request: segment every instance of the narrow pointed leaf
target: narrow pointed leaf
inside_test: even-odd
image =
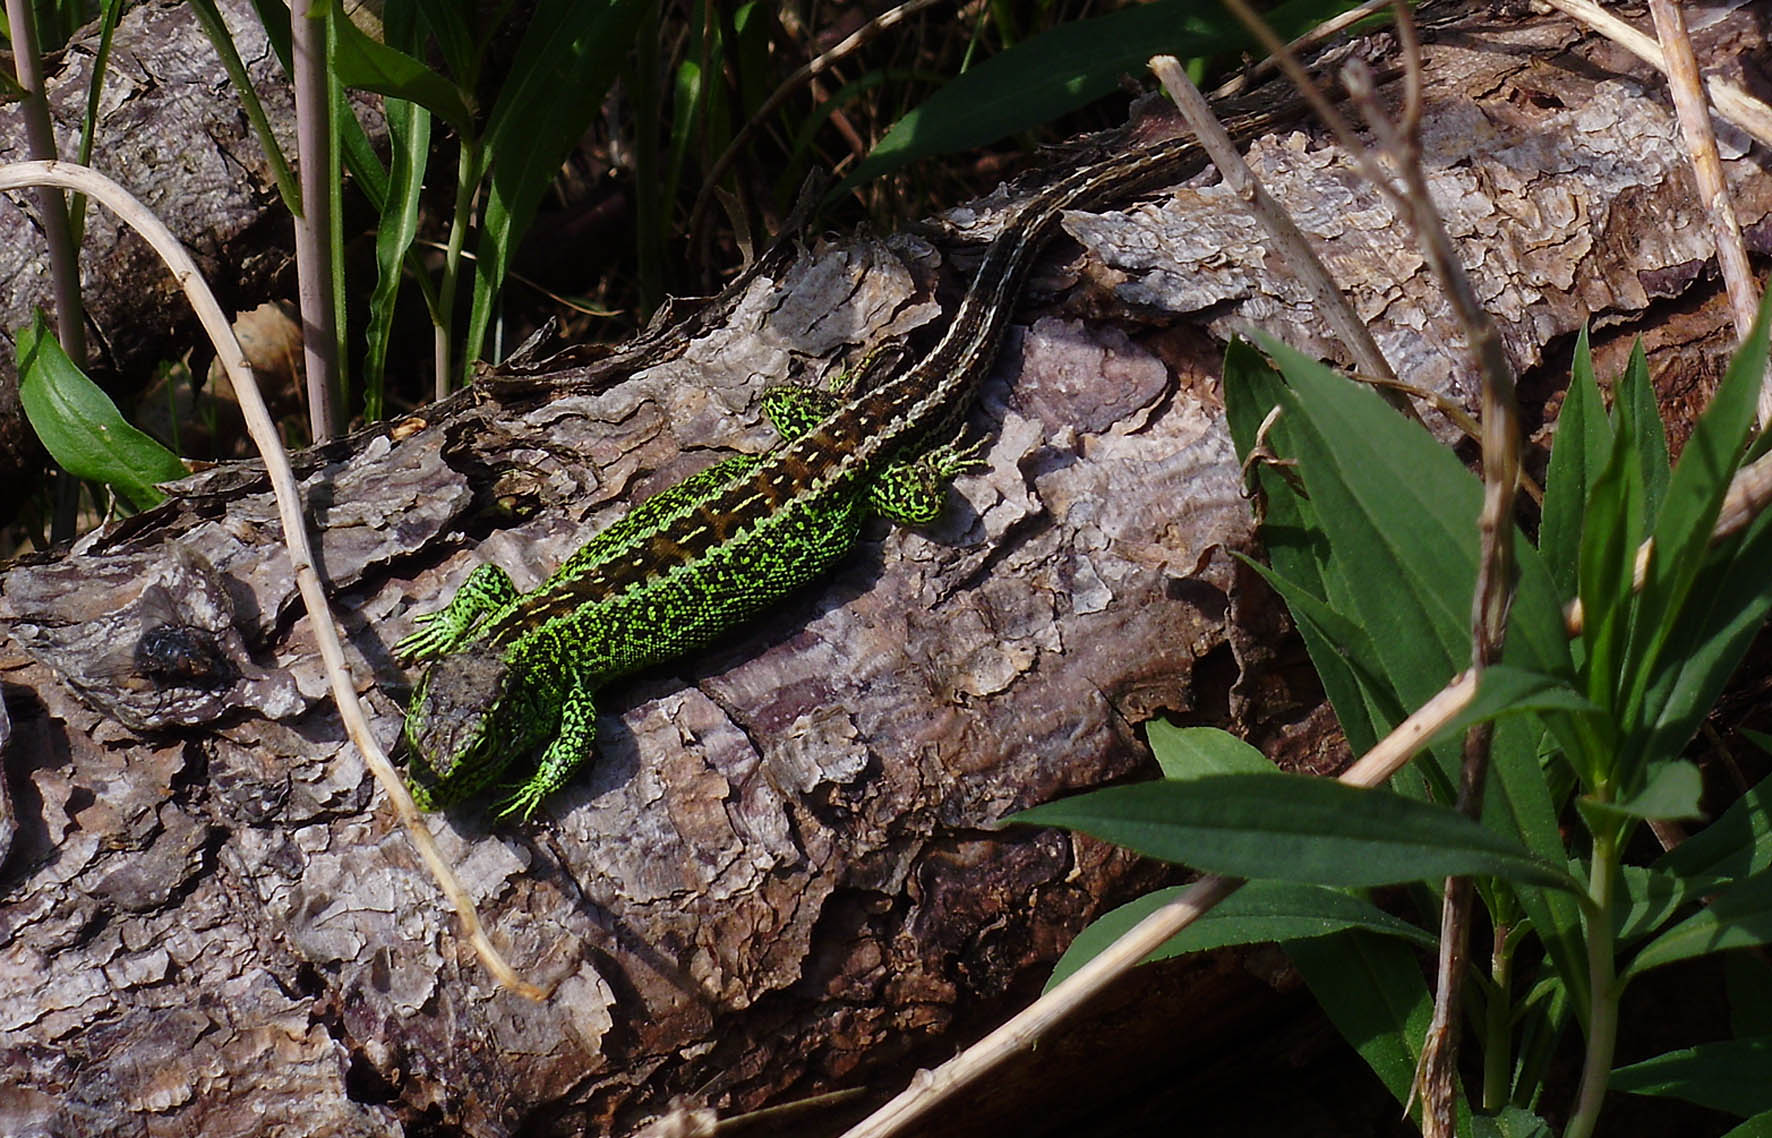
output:
[[[1228,946],[1306,939],[1358,928],[1381,935],[1398,937],[1430,950],[1437,941],[1431,934],[1387,913],[1361,898],[1323,887],[1271,881],[1251,881],[1148,956],[1146,962]],[[1048,991],[1141,921],[1185,891],[1186,885],[1158,890],[1107,913],[1084,929],[1061,958],[1047,984]]]
[[[1668,1053],[1612,1071],[1609,1089],[1635,1094],[1675,1098],[1740,1116],[1758,1115],[1772,1110],[1772,1037],[1764,1036],[1704,1044]]]
[[[1202,5],[1191,0],[1160,0],[1128,7],[1091,19],[1068,22],[1028,39],[954,77],[926,101],[899,120],[838,190],[859,184],[919,157],[972,149],[1050,121],[1118,89],[1124,75],[1144,75],[1149,57],[1163,52],[1184,59],[1242,51],[1249,41],[1239,25],[1216,5]],[[1332,0],[1290,0],[1265,12],[1264,19],[1286,39],[1352,4]]]
[[[1351,887],[1432,880],[1455,875],[1496,876],[1573,890],[1581,888],[1567,873],[1535,858],[1516,842],[1450,810],[1383,791],[1357,789],[1326,779],[1276,773],[1208,776],[1186,782],[1158,782],[1106,788],[1021,812],[1010,821],[1075,829],[1161,859],[1227,875]]]
[[[633,43],[634,32],[647,5],[636,0],[539,0],[487,122],[484,157],[490,178],[477,249],[464,363],[479,358],[506,272],[542,198],[565,159],[600,112],[603,99]]]
[[[1772,1138],[1772,1110],[1751,1117],[1724,1134],[1721,1138]]]
[[[1649,727],[1634,752],[1648,758],[1676,754],[1685,748],[1733,675],[1772,609],[1772,574],[1765,570],[1772,562],[1772,513],[1763,511],[1745,531],[1700,553],[1701,566],[1669,628],[1641,706]]]
[[[1476,1116],[1473,1120],[1475,1138],[1552,1138],[1553,1132],[1543,1119],[1524,1108],[1510,1104],[1493,1116]]]
[[[1761,945],[1772,939],[1772,873],[1763,873],[1731,885],[1716,896],[1710,905],[1650,943],[1630,964],[1626,976],[1635,976],[1655,967],[1728,949]]]
[[[1651,381],[1645,353],[1640,339],[1634,344],[1625,372],[1619,379],[1616,390],[1616,401],[1621,431],[1628,431],[1632,437],[1630,451],[1638,466],[1640,481],[1644,491],[1642,521],[1645,529],[1654,522],[1666,497],[1671,476],[1668,446],[1657,397]]]
[[[1665,926],[1679,909],[1693,899],[1696,893],[1691,883],[1673,875],[1644,867],[1623,866],[1620,871],[1623,885],[1622,902],[1615,911],[1615,936],[1621,943],[1635,942]]]
[[[1344,934],[1286,943],[1285,949],[1319,1003],[1343,1037],[1350,1042],[1399,1103],[1407,1100],[1418,1060],[1420,1043],[1425,1037],[1432,1017],[1432,1001],[1414,950],[1395,939],[1348,931]]]
[[[470,136],[474,129],[472,112],[455,84],[414,57],[373,40],[356,27],[335,1],[326,11],[332,20],[337,35],[333,63],[336,75],[345,86],[406,100],[424,107],[443,120],[463,136]]]
[[[1659,765],[1644,788],[1626,800],[1614,803],[1599,802],[1586,798],[1579,800],[1578,806],[1590,819],[1604,816],[1683,821],[1703,818],[1699,803],[1703,788],[1701,775],[1696,765],[1684,760],[1675,760]]]
[[[364,375],[366,398],[365,416],[372,421],[381,417],[386,360],[403,267],[417,233],[423,183],[428,160],[432,120],[430,113],[416,104],[390,99],[384,104],[390,139],[390,178],[376,233],[375,255],[378,278],[369,300],[369,318],[365,331]]]
[[[1269,773],[1275,769],[1273,763],[1255,747],[1219,729],[1202,727],[1180,728],[1161,720],[1151,720],[1146,727],[1148,740],[1166,780],[1184,780],[1214,774],[1250,773]]]
[[[1772,777],[1766,777],[1756,784],[1732,804],[1713,822],[1661,857],[1656,864],[1657,869],[1686,879],[1706,882],[1746,878],[1772,867]]]
[[[1644,697],[1661,669],[1662,651],[1690,616],[1684,611],[1698,577],[1715,562],[1705,556],[1711,533],[1734,471],[1738,468],[1753,427],[1758,391],[1766,367],[1772,298],[1764,298],[1752,329],[1737,353],[1681,455],[1654,528],[1654,554],[1637,606],[1637,627],[1631,648],[1631,698],[1626,707],[1642,710],[1642,721],[1653,723],[1661,718],[1662,708]],[[1636,758],[1647,753],[1638,748]]]
[[[1576,593],[1576,577],[1583,520],[1590,484],[1602,468],[1611,449],[1612,432],[1594,376],[1586,326],[1579,334],[1575,350],[1571,381],[1556,423],[1545,490],[1540,533],[1540,553],[1562,597],[1573,598]]]

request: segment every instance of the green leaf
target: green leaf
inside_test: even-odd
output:
[[[1675,1098],[1739,1116],[1757,1115],[1772,1111],[1772,1035],[1697,1045],[1613,1070],[1610,1077],[1609,1089],[1641,1095]]]
[[[1604,817],[1667,820],[1690,820],[1703,818],[1699,803],[1703,788],[1701,774],[1695,764],[1684,760],[1673,760],[1659,764],[1653,769],[1646,785],[1629,799],[1615,803],[1601,802],[1585,797],[1578,801],[1578,807],[1590,820]]]
[[[1272,568],[1244,558],[1286,601],[1349,743],[1357,754],[1369,750],[1386,731],[1408,714],[1385,682],[1376,647],[1360,624],[1327,599],[1351,609],[1339,574],[1328,558],[1315,507],[1283,470],[1259,462],[1252,467],[1264,503],[1263,532]],[[1234,337],[1226,352],[1224,368],[1227,418],[1240,459],[1247,459],[1256,442],[1259,427],[1273,409],[1291,401],[1279,374],[1247,342]]]
[[[1761,780],[1727,808],[1719,818],[1662,856],[1656,864],[1656,869],[1687,879],[1705,883],[1746,878],[1772,867],[1772,776]]]
[[[1656,394],[1651,382],[1645,354],[1640,338],[1635,342],[1624,374],[1618,381],[1615,400],[1621,431],[1631,437],[1629,452],[1636,460],[1643,493],[1642,523],[1646,530],[1658,515],[1667,493],[1670,479],[1669,451]]]
[[[1361,754],[1372,747],[1390,726],[1400,722],[1407,716],[1383,677],[1376,647],[1360,625],[1281,572],[1239,554],[1281,597],[1297,625],[1351,747]],[[1285,561],[1323,581],[1326,575],[1315,571],[1319,568],[1285,547],[1275,535],[1280,529],[1274,514],[1297,503],[1295,496],[1272,498],[1264,533],[1270,535],[1270,553],[1277,565]],[[1307,532],[1303,526],[1290,526],[1293,532]]]
[[[1560,863],[1567,857],[1561,826],[1558,800],[1553,797],[1537,747],[1529,745],[1531,737],[1544,734],[1534,716],[1503,719],[1496,727],[1485,806],[1484,819],[1497,825],[1504,814],[1512,828],[1538,857]],[[1564,891],[1516,883],[1513,891],[1545,948],[1578,1014],[1586,1015],[1589,994],[1583,914],[1576,899]]]
[[[1146,723],[1148,740],[1165,778],[1172,780],[1185,780],[1211,774],[1268,773],[1275,769],[1271,761],[1256,748],[1220,729],[1203,727],[1181,728],[1159,719]]]
[[[133,511],[149,508],[165,498],[155,484],[179,480],[189,473],[179,457],[123,419],[113,401],[70,360],[49,328],[44,314],[38,309],[31,324],[19,330],[16,340],[20,401],[34,431],[56,463],[73,476],[107,484]]]
[[[1634,557],[1642,535],[1640,469],[1630,451],[1632,436],[1622,429],[1616,433],[1605,465],[1592,483],[1583,520],[1577,588],[1583,611],[1582,647],[1590,697],[1609,710],[1617,706],[1631,616]],[[1595,755],[1572,755],[1589,786],[1610,776],[1612,771],[1586,769],[1592,762],[1614,762],[1613,749],[1605,746]]]
[[[1726,1133],[1721,1138],[1772,1138],[1772,1112],[1766,1112],[1751,1117]]]
[[[1729,538],[1707,551],[1669,638],[1662,647],[1651,683],[1642,701],[1648,729],[1632,749],[1646,760],[1679,754],[1691,740],[1772,611],[1772,575],[1764,570],[1772,561],[1772,512],[1762,512],[1743,533]]]
[[[1249,346],[1234,341],[1225,357],[1226,414],[1240,455],[1247,458],[1263,418],[1277,405],[1283,411],[1268,443],[1282,457],[1298,460],[1298,472],[1258,464],[1255,469],[1267,505],[1262,534],[1273,562],[1275,582],[1291,609],[1350,743],[1360,753],[1403,718],[1405,700],[1418,704],[1469,659],[1466,625],[1474,577],[1480,487],[1454,456],[1375,396],[1277,344],[1276,356],[1295,385],[1288,389]],[[1485,822],[1511,826],[1539,856],[1560,862],[1564,856],[1557,804],[1551,800],[1535,745],[1543,730],[1531,716],[1507,718],[1498,723]],[[1520,581],[1507,648],[1509,664],[1550,677],[1572,672],[1557,592],[1534,551],[1519,541]],[[1581,1009],[1586,1007],[1585,954],[1578,903],[1566,893],[1519,884],[1516,892]],[[1441,614],[1440,635],[1426,635],[1428,610]],[[1395,598],[1403,593],[1412,617],[1392,614]],[[1449,771],[1456,771],[1457,748],[1442,748]]]
[[[1400,1103],[1408,1100],[1421,1044],[1432,1019],[1432,1001],[1414,951],[1394,938],[1350,932],[1326,937],[1289,942],[1283,946],[1326,1014]]]
[[[287,79],[291,68],[291,21],[289,5],[279,0],[250,0],[260,24],[264,29],[271,48],[281,64]]]
[[[1510,1104],[1494,1115],[1488,1116],[1478,1115],[1473,1118],[1473,1131],[1477,1138],[1552,1138],[1553,1132],[1543,1119],[1524,1108]]]
[[[568,154],[595,119],[620,64],[633,45],[634,32],[647,5],[639,0],[539,0],[487,122],[484,157],[490,180],[479,239],[464,363],[478,358],[505,273],[543,195]]]
[[[1188,0],[1158,0],[1088,19],[1064,23],[1028,39],[957,76],[897,122],[837,190],[837,194],[923,156],[970,150],[1049,121],[1118,89],[1124,76],[1144,77],[1150,56],[1163,52],[1184,59],[1243,51],[1248,42],[1246,32],[1222,9]],[[1309,0],[1292,0],[1263,13],[1271,25],[1286,39],[1351,4]]]
[[[1358,887],[1432,880],[1451,875],[1496,876],[1574,890],[1581,888],[1567,873],[1532,856],[1517,843],[1450,810],[1379,790],[1361,790],[1326,779],[1275,772],[1266,774],[1211,775],[1184,782],[1158,782],[1105,788],[1019,813],[1010,821],[1075,829],[1158,858],[1214,873],[1336,886]]]
[[[1293,405],[1276,436],[1299,462],[1298,472],[1313,503],[1357,619],[1379,649],[1386,674],[1404,706],[1420,706],[1469,659],[1469,607],[1475,578],[1481,486],[1450,451],[1375,395],[1277,341],[1261,340],[1286,377]],[[1517,539],[1519,578],[1505,657],[1507,664],[1553,677],[1571,674],[1559,603],[1534,549]]]
[[[1628,672],[1632,686],[1625,707],[1630,713],[1641,709],[1641,722],[1658,723],[1665,707],[1645,697],[1660,671],[1661,652],[1689,616],[1685,609],[1699,576],[1712,562],[1706,555],[1715,521],[1753,429],[1759,385],[1765,373],[1768,350],[1768,323],[1772,316],[1772,296],[1764,297],[1755,323],[1684,448],[1654,528],[1654,550],[1646,582],[1639,597]],[[1631,746],[1624,759],[1623,773],[1631,774],[1629,764],[1657,756],[1642,746]],[[1700,595],[1701,605],[1711,599]]]
[[[1383,935],[1399,937],[1431,950],[1437,941],[1431,934],[1387,913],[1361,898],[1323,887],[1271,881],[1251,881],[1149,955],[1146,962],[1228,946],[1313,938],[1357,928]],[[1084,929],[1057,963],[1046,989],[1057,985],[1149,915],[1183,894],[1186,885],[1158,890],[1107,913]]]
[[[1671,874],[1644,867],[1624,866],[1620,870],[1623,887],[1622,902],[1615,911],[1615,936],[1622,944],[1637,941],[1666,925],[1676,912],[1696,895],[1691,883]]]
[[[1772,873],[1762,873],[1733,884],[1716,895],[1709,906],[1663,934],[1644,948],[1631,963],[1625,975],[1633,977],[1655,967],[1728,949],[1765,944],[1772,935]]]
[[[488,39],[476,35],[469,19],[470,7],[454,2],[431,1],[418,3],[414,13],[435,40],[439,54],[451,74],[466,82],[478,77]],[[403,6],[395,5],[395,11],[384,10],[384,18],[389,24],[404,13],[397,10]],[[406,42],[389,34],[387,39],[398,47]]]
[[[1539,552],[1562,597],[1573,598],[1576,593],[1580,543],[1590,484],[1604,464],[1611,448],[1612,432],[1594,376],[1586,326],[1578,334],[1570,385],[1556,423],[1543,502]]]
[[[464,137],[473,136],[473,115],[458,86],[414,57],[372,39],[354,25],[336,0],[318,0],[311,9],[312,18],[330,17],[337,36],[332,66],[340,82],[351,88],[370,91],[419,104],[443,120]]]
[[[365,417],[371,421],[381,418],[386,359],[403,266],[418,229],[419,210],[430,145],[432,116],[415,104],[389,98],[383,103],[390,136],[391,163],[389,189],[381,211],[375,242],[377,281],[369,300],[369,318],[365,331],[364,377],[365,389]]]

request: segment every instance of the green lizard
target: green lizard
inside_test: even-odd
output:
[[[1009,210],[947,330],[923,357],[881,382],[861,382],[843,393],[781,386],[765,393],[762,410],[784,440],[767,454],[734,456],[655,495],[595,536],[536,589],[521,595],[501,568],[481,564],[443,609],[419,618],[419,628],[396,646],[399,656],[429,663],[412,696],[404,727],[411,753],[408,778],[416,802],[425,810],[445,807],[488,786],[516,759],[541,756],[500,813],[527,815],[593,753],[596,725],[595,694],[611,680],[679,656],[746,622],[786,594],[823,577],[851,550],[869,513],[911,526],[938,518],[950,480],[979,461],[958,439],[980,383],[994,361],[1017,291],[1034,254],[1054,232],[1062,211],[1137,191],[1182,173],[1199,152],[1190,139],[1159,142],[1106,162],[1079,168]]]

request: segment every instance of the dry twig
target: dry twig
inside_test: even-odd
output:
[[[1611,40],[1665,74],[1668,67],[1657,41],[1601,7],[1592,0],[1545,0],[1553,7]],[[1743,130],[1764,145],[1772,146],[1772,107],[1726,79],[1706,79],[1704,85],[1718,113],[1727,121]]]
[[[530,999],[544,999],[547,993],[519,976],[487,938],[472,901],[443,858],[401,779],[373,736],[344,658],[341,638],[317,573],[297,485],[279,435],[225,314],[183,245],[157,217],[116,182],[79,164],[31,161],[0,166],[0,191],[46,185],[79,191],[105,204],[143,237],[167,265],[188,298],[234,388],[249,433],[260,450],[275,497],[288,554],[343,724],[385,793],[423,861],[455,909],[466,937],[499,984]]]
[[[1711,230],[1720,269],[1730,302],[1739,342],[1745,342],[1753,326],[1759,303],[1759,291],[1749,266],[1740,226],[1724,179],[1707,103],[1683,13],[1672,0],[1649,0],[1666,64],[1666,75],[1701,202]],[[1760,423],[1772,422],[1772,385],[1762,380],[1757,413]]]
[[[1249,207],[1273,239],[1280,254],[1298,276],[1313,303],[1351,353],[1358,368],[1393,385],[1398,379],[1370,332],[1290,215],[1267,194],[1204,98],[1172,55],[1155,56],[1150,65],[1227,183]]]

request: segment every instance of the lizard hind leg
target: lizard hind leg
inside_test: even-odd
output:
[[[793,441],[808,433],[840,407],[846,397],[874,385],[902,363],[905,353],[903,345],[892,343],[870,349],[858,364],[835,375],[825,389],[787,384],[770,387],[764,391],[761,402],[764,415],[784,441]]]
[[[940,518],[945,502],[947,488],[959,474],[989,466],[982,456],[986,445],[982,439],[965,445],[957,439],[938,445],[918,455],[889,463],[869,487],[869,505],[873,511],[902,526],[928,526]]]

